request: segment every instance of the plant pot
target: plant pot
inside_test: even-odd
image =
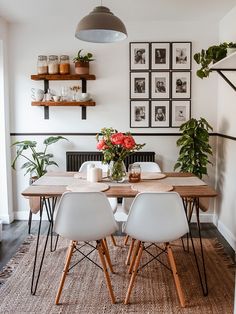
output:
[[[236,52],[236,48],[227,48],[227,56],[228,56],[233,53]]]
[[[35,214],[40,210],[40,197],[29,197],[29,203],[31,212]],[[39,178],[36,176],[32,177],[30,177],[29,184],[31,185]]]
[[[75,73],[78,74],[89,74],[89,62],[81,62],[77,61],[76,63],[75,61]]]

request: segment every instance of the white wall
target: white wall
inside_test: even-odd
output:
[[[9,103],[8,82],[7,49],[8,27],[7,23],[0,17],[0,135],[0,189],[0,218],[3,222],[8,223],[13,220],[12,195],[11,177],[10,160],[10,138],[9,131],[10,133],[9,118]]]
[[[40,24],[38,22],[27,24],[10,24],[10,68],[11,88],[10,92],[11,120],[11,132],[20,133],[41,132],[45,133],[52,132],[62,133],[71,132],[97,132],[104,126],[111,126],[123,131],[129,130],[129,41],[193,41],[193,53],[218,41],[218,25],[214,23],[207,24],[195,22],[174,22],[168,21],[164,22],[126,23],[129,36],[129,40],[118,44],[94,44],[82,42],[74,38],[74,23],[68,21],[59,23],[53,19]],[[81,120],[80,108],[50,108],[50,120],[43,120],[43,109],[39,107],[31,107],[30,91],[31,87],[43,87],[43,83],[30,81],[30,75],[36,73],[37,55],[42,54],[68,54],[72,56],[81,48],[94,53],[96,61],[91,64],[91,73],[96,74],[97,80],[88,83],[88,91],[92,93],[98,105],[87,110],[87,120]],[[215,129],[216,123],[216,112],[217,94],[212,92],[217,88],[217,75],[213,74],[211,80],[202,81],[195,76],[196,67],[193,63],[192,88],[192,116],[198,118],[203,115]],[[155,150],[158,158],[164,171],[171,171],[178,155],[178,150],[175,145],[177,136],[153,136],[147,137],[137,136],[137,142],[147,142],[145,150]],[[95,150],[95,137],[83,136],[68,137],[71,143],[62,143],[54,145],[53,152],[62,169],[65,169],[65,151],[74,150]],[[22,171],[13,172],[14,184],[14,209],[17,213],[16,217],[23,217],[19,211],[25,211],[28,207],[27,202],[21,197],[20,193],[28,184],[28,179],[24,177]],[[132,129],[131,132],[146,133],[175,133],[179,130],[172,128],[160,129]],[[52,88],[59,91],[61,86],[67,85],[72,86],[78,82],[53,82]],[[33,138],[25,135],[12,137],[12,141]],[[214,168],[210,170],[211,175],[209,180],[214,184]],[[44,137],[38,136],[32,137],[41,143]],[[215,146],[213,137],[211,143]]]
[[[235,188],[236,166],[235,162],[236,150],[236,141],[230,140],[232,139],[218,138],[218,144],[217,169],[217,187],[219,194],[216,211],[216,223],[219,229],[223,234],[234,249],[236,249],[236,209],[235,194],[236,190]],[[218,132],[229,136],[236,137],[236,126],[235,122],[236,110],[236,93],[226,82],[219,77],[218,86],[218,119],[217,124]],[[219,29],[220,41],[236,41],[236,7],[221,20]],[[236,83],[236,72],[229,74],[232,80]]]

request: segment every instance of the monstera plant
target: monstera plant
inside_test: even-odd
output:
[[[179,156],[177,162],[174,167],[174,170],[180,168],[180,172],[189,172],[194,174],[200,178],[205,174],[207,176],[207,165],[212,164],[209,160],[209,156],[212,155],[212,149],[209,143],[209,135],[208,131],[213,129],[210,125],[203,117],[198,120],[193,118],[180,126],[180,131],[182,131],[182,136],[177,140],[177,144],[180,148]]]

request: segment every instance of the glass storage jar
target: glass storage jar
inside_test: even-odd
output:
[[[70,72],[70,67],[69,56],[67,55],[61,55],[60,57],[59,72],[61,74],[69,74]]]
[[[48,72],[47,56],[43,55],[39,55],[38,58],[37,66],[37,70],[38,74],[47,74]]]
[[[130,164],[128,170],[129,182],[134,183],[140,182],[141,178],[141,168],[139,164]]]
[[[48,66],[48,73],[51,74],[58,74],[59,72],[58,56],[54,55],[50,55],[49,57]]]

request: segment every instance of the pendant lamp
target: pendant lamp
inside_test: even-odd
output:
[[[108,7],[102,6],[98,6],[78,23],[76,30],[75,37],[81,40],[89,42],[100,43],[108,43],[117,42],[123,40],[127,38],[127,32],[125,26],[122,21],[111,12]]]

